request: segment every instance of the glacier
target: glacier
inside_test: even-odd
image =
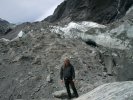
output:
[[[110,31],[106,30],[106,26],[104,25],[103,25],[93,22],[81,21],[83,22],[70,22],[67,26],[66,24],[63,28],[63,26],[51,26],[51,31],[57,34],[60,34],[62,37],[67,38],[80,38],[85,41],[87,41],[89,39],[94,41],[99,45],[100,45],[111,48],[115,48],[125,50],[123,49],[128,49],[130,48],[129,41],[130,40],[124,40],[124,41],[116,37],[119,35],[126,29],[127,32],[128,30],[128,36],[130,35],[131,37],[132,33],[132,28],[130,28],[130,25],[128,29],[127,26],[120,25],[122,26],[120,26],[115,29],[113,29]],[[113,33],[117,33],[116,36],[111,36],[113,35],[115,34]],[[103,33],[101,30],[102,28],[104,31]],[[91,31],[93,30],[93,35]]]

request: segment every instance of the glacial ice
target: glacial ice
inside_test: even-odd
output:
[[[59,26],[52,26],[52,30],[51,31],[61,35],[66,38],[80,38],[86,41],[87,40],[89,39],[94,41],[98,44],[103,46],[111,48],[124,49],[128,49],[129,45],[129,41],[126,40],[124,41],[118,38],[117,39],[117,35],[119,35],[124,31],[126,26],[122,26],[122,25],[119,27],[110,31],[107,31],[103,33],[99,30],[99,31],[94,31],[97,33],[91,34],[86,34],[90,29],[94,29],[95,30],[95,28],[102,29],[106,28],[106,26],[102,25],[92,22],[82,21],[84,22],[71,22],[67,25],[63,27]],[[117,33],[116,36],[112,36],[113,33]],[[128,34],[132,32],[132,30],[128,30],[129,32]],[[127,27],[126,29],[128,29]]]

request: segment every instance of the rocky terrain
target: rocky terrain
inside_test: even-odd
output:
[[[77,87],[81,93],[84,93],[105,82],[111,81],[115,81],[115,77],[109,76],[107,72],[106,71],[104,75],[104,69],[103,71],[104,66],[100,63],[102,59],[100,57],[100,51],[93,47],[89,46],[85,43],[80,40],[72,39],[64,39],[59,35],[54,33],[50,33],[48,25],[45,23],[42,29],[40,24],[40,29],[38,30],[34,29],[34,27],[39,26],[39,25],[34,26],[30,28],[32,30],[28,32],[26,36],[10,42],[1,40],[0,59],[1,67],[0,77],[1,75],[0,82],[1,80],[0,87],[0,100],[28,99],[28,100],[32,99],[51,98],[52,100],[52,95],[49,95],[55,91],[60,90],[64,87],[60,84],[59,75],[59,71],[65,57],[66,57],[70,58],[71,62],[75,67],[76,71]],[[47,78],[50,74],[50,78],[48,81]]]
[[[0,18],[0,37],[7,34],[10,30],[11,32],[11,24],[7,21]]]
[[[99,91],[101,91],[112,88],[116,91],[111,98],[109,94],[112,93],[111,90],[105,93],[106,97],[104,98],[110,97],[112,100],[118,100],[114,98],[115,93],[120,95],[122,98],[121,92],[126,94],[125,91],[127,88],[129,94],[133,92],[133,90],[125,87],[133,82],[129,82],[121,83],[123,81],[133,81],[133,72],[132,74],[133,66],[133,34],[132,36],[133,28],[133,10],[131,7],[127,12],[123,12],[123,14],[127,13],[124,17],[110,24],[106,25],[102,25],[97,23],[86,21],[75,22],[73,21],[65,25],[46,22],[46,21],[31,23],[25,23],[17,26],[11,31],[6,35],[0,39],[0,100],[15,100],[19,99],[24,100],[56,100],[67,99],[63,97],[59,98],[54,98],[52,94],[57,91],[64,90],[64,85],[60,83],[59,75],[60,67],[62,66],[64,58],[69,58],[74,67],[76,71],[76,79],[75,84],[77,88],[79,95],[87,93],[87,94],[80,97],[77,100],[84,97],[88,99],[88,98],[92,98],[91,100],[95,99],[89,96],[94,93],[95,98],[99,98],[97,99],[102,100],[104,99],[99,99],[100,95],[97,95]],[[131,3],[132,1],[125,0],[126,4]],[[111,83],[119,80],[120,83]],[[63,1],[66,2],[70,1],[72,0],[67,0]],[[132,100],[132,94],[130,98],[129,100]],[[121,91],[124,86],[125,90]],[[97,87],[99,89],[92,90]],[[99,1],[97,0],[92,1],[93,2]],[[108,82],[110,84],[104,84]],[[126,100],[125,98],[121,100]]]
[[[52,15],[45,19],[46,21],[53,22],[57,22],[59,21],[64,23],[72,21],[92,21],[97,22],[102,24],[106,24],[115,21],[117,19],[119,19],[125,15],[126,11],[130,8],[133,3],[133,0],[101,0],[64,0],[56,9],[53,15]]]
[[[21,32],[19,31],[27,30],[28,30],[28,29],[31,24],[30,22],[25,22],[27,23],[23,23],[19,25],[14,25],[14,27],[12,27],[11,31],[8,31],[7,34],[4,35],[0,37],[1,38],[5,38],[11,40],[15,38],[16,36],[17,38],[17,35]]]
[[[6,41],[2,39],[0,41],[0,71],[0,82],[1,80],[0,87],[0,100],[12,100],[16,99],[31,100],[38,100],[42,99],[46,100],[51,99],[55,100],[51,94],[56,91],[64,89],[62,84],[60,82],[59,75],[59,71],[65,57],[69,57],[71,62],[74,66],[76,71],[76,81],[75,83],[77,88],[80,95],[85,93],[95,88],[96,87],[105,83],[119,81],[125,81],[132,80],[132,60],[133,54],[132,50],[128,49],[109,48],[98,44],[97,43],[98,47],[92,44],[91,45],[86,43],[81,39],[70,38],[66,38],[63,35],[51,32],[52,28],[50,23],[36,23],[31,26],[26,30],[24,31],[28,33],[22,36],[11,41]]]

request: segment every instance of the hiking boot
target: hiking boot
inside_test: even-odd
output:
[[[71,97],[68,97],[68,100],[71,100]]]
[[[79,98],[78,97],[80,96],[78,94],[73,97]]]

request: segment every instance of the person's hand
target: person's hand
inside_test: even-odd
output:
[[[77,80],[74,79],[71,81],[75,82]]]
[[[61,83],[64,83],[63,79],[62,81],[61,79]]]

